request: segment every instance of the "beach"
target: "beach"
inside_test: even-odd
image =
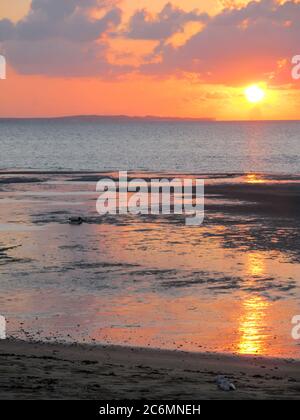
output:
[[[117,178],[117,173],[41,172],[2,172],[0,180],[1,243],[0,247],[1,295],[1,315],[7,319],[7,340],[0,341],[0,398],[19,399],[35,398],[108,399],[257,399],[298,398],[300,376],[299,340],[292,338],[292,317],[298,314],[299,278],[299,177],[255,174],[176,174],[181,177],[196,177],[205,179],[205,220],[202,226],[187,227],[182,216],[96,215],[96,181],[104,177]],[[236,391],[226,392],[219,390],[215,380],[218,375],[225,375],[236,385]],[[147,180],[164,176],[171,180],[175,173],[131,173],[128,178],[143,177]],[[69,216],[84,216],[84,224],[72,227],[68,222]]]
[[[248,399],[299,399],[300,361],[289,359],[277,359],[243,356],[232,356],[216,354],[196,354],[185,352],[110,346],[69,345],[34,343],[7,340],[0,342],[0,399],[78,399],[103,400],[137,399],[156,400]],[[235,385],[236,391],[225,392],[217,388],[216,377],[221,374],[226,375]]]

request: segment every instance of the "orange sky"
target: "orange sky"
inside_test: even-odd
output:
[[[18,46],[19,41],[4,41],[0,50],[6,57],[8,62],[7,81],[0,80],[0,117],[25,116],[44,116],[84,114],[114,114],[195,117],[206,117],[229,120],[248,119],[300,119],[300,104],[299,85],[288,78],[292,48],[284,53],[289,41],[289,31],[286,43],[276,50],[272,37],[276,40],[276,32],[270,32],[270,46],[266,43],[256,53],[249,44],[249,54],[254,54],[255,59],[242,57],[244,44],[238,45],[233,32],[231,41],[228,27],[224,27],[224,36],[215,30],[216,25],[202,20],[191,22],[183,15],[198,7],[199,13],[206,12],[221,19],[222,5],[237,4],[241,7],[248,2],[221,1],[173,0],[172,4],[183,10],[179,18],[175,11],[167,23],[150,30],[149,39],[139,39],[137,35],[125,35],[130,17],[140,8],[146,8],[149,13],[142,25],[156,18],[166,4],[165,0],[121,0],[117,3],[123,12],[120,22],[113,21],[97,40],[83,44],[81,40],[72,41],[72,46],[82,48],[85,54],[91,45],[96,48],[103,44],[105,48],[102,59],[105,66],[109,66],[107,73],[94,74],[92,62],[87,73],[84,67],[76,74],[69,73],[67,59],[74,60],[72,55],[53,69],[45,70],[40,62],[36,69],[34,58],[28,67],[29,57],[40,57],[42,51],[47,54],[44,41],[43,35]],[[30,7],[30,0],[13,0],[7,3],[1,0],[0,19],[6,18],[16,22],[24,18]],[[252,104],[247,101],[244,94],[245,87],[254,83],[262,85],[267,95],[260,104]],[[217,62],[214,54],[215,44],[205,46],[215,35],[234,46]],[[254,11],[246,9],[248,14],[242,22],[235,23],[240,29],[242,25],[250,34],[246,40],[258,31],[250,31],[251,19],[258,19]],[[277,25],[281,32],[293,25],[288,16],[281,20],[280,10]],[[201,32],[207,26],[208,42],[199,38],[199,59],[197,41],[189,43],[193,36]],[[163,32],[168,24],[173,32],[158,39],[154,39],[158,30]],[[180,27],[175,27],[179,19],[185,19]],[[202,47],[206,56],[202,67]],[[98,16],[105,14],[102,8]],[[27,47],[31,49],[26,57]],[[215,55],[222,53],[222,47]],[[223,30],[222,26],[218,26],[218,31]],[[103,54],[101,49],[95,54]],[[254,22],[261,28],[258,20]],[[288,13],[295,15],[295,11]]]

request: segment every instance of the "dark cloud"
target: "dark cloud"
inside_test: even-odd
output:
[[[107,30],[112,26],[118,25],[121,20],[121,10],[116,7],[108,10],[102,18],[96,20],[92,20],[87,13],[90,8],[95,7],[99,8],[97,1],[93,0],[84,1],[74,0],[34,0],[29,15],[23,20],[16,24],[16,38],[23,40],[40,41],[44,39],[58,38],[70,41],[79,42],[87,42],[96,40]]]
[[[144,9],[138,11],[131,17],[126,34],[127,37],[133,39],[156,40],[162,40],[167,38],[174,34],[183,30],[186,23],[191,22],[206,22],[209,18],[207,14],[201,14],[196,10],[187,13],[178,7],[174,7],[171,3],[167,3],[160,13],[153,17]]]
[[[10,20],[6,19],[2,19],[1,21],[0,19],[0,42],[10,39],[13,37],[15,32],[14,31],[15,28],[13,24]]]
[[[107,43],[100,38],[111,29],[117,28],[121,21],[121,10],[117,7],[115,2],[92,0],[33,0],[28,15],[23,19],[15,24],[7,20],[0,20],[0,39],[8,60],[19,72],[27,74],[36,74],[72,76],[106,75],[124,71],[123,67],[117,68],[108,64],[106,60],[106,53]],[[103,14],[101,18],[95,19],[91,18],[90,11],[96,9]]]
[[[202,82],[234,85],[256,81],[265,80],[275,84],[292,82],[290,74],[290,58],[299,53],[300,27],[300,3],[295,0],[280,4],[274,0],[253,1],[242,7],[236,8],[229,7],[212,18],[195,10],[187,13],[169,3],[157,14],[151,17],[146,10],[137,11],[130,19],[125,32],[118,0],[33,0],[30,11],[26,17],[15,24],[6,19],[0,21],[0,43],[9,63],[20,73],[62,76],[94,76],[109,77],[138,69],[110,64],[107,59],[111,37],[140,40],[158,40],[158,45],[149,57],[145,57],[139,71],[144,74],[167,76],[187,72],[195,73]],[[188,22],[201,22],[204,26],[182,46],[172,46],[167,40],[171,36],[182,31]],[[91,9],[97,9],[100,17],[96,19],[91,17]]]
[[[83,77],[92,75],[94,76],[101,75],[107,77],[115,75],[119,72],[125,71],[125,68],[113,66],[107,63],[106,56],[106,45],[101,43],[96,45],[81,44],[79,50],[78,44],[62,40],[58,43],[56,40],[51,39],[40,42],[22,41],[23,42],[9,41],[7,48],[10,63],[23,74],[39,74],[51,76]]]
[[[270,80],[274,83],[285,82],[291,82],[290,70],[288,66],[284,72],[278,63],[284,59],[288,60],[299,51],[300,27],[300,3],[290,1],[281,5],[272,0],[263,0],[259,2],[252,2],[240,9],[226,9],[208,22],[204,29],[195,35],[180,48],[176,48],[171,45],[161,44],[155,53],[161,56],[161,63],[144,65],[141,71],[151,74],[166,74],[180,72],[192,72],[198,74],[200,79],[209,83],[239,84],[255,80]]]

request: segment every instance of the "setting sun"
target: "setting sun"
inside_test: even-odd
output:
[[[251,85],[245,89],[245,95],[247,100],[252,103],[257,103],[263,100],[265,96],[265,92],[263,89],[256,85]]]

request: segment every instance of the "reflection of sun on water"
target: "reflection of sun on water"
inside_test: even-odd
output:
[[[258,252],[253,252],[249,254],[248,253],[247,267],[247,274],[249,274],[253,276],[259,276],[264,274],[265,270],[265,263],[260,253]]]
[[[237,350],[238,354],[264,354],[266,349],[266,341],[267,337],[264,332],[266,324],[265,325],[266,312],[269,306],[269,302],[261,297],[259,296],[253,296],[246,299],[243,303],[243,309],[244,311],[240,319],[239,332],[240,337]]]
[[[246,177],[246,182],[251,184],[264,183],[264,179],[262,179],[259,175],[255,174],[247,174]]]
[[[242,313],[239,320],[239,326],[238,330],[239,334],[239,342],[237,348],[237,352],[241,354],[263,354],[265,350],[267,337],[264,332],[266,328],[266,312],[270,304],[266,299],[256,295],[248,297],[244,300],[242,307]],[[251,276],[262,276],[265,272],[265,264],[260,252],[253,252],[248,254],[247,259],[247,274]],[[259,280],[257,278],[251,279],[248,282],[247,286],[250,287]]]

